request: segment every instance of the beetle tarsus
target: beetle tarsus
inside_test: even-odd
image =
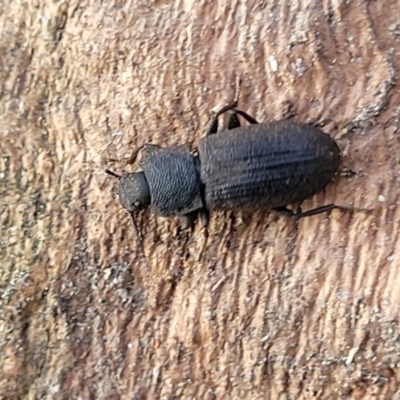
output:
[[[359,208],[341,206],[333,204],[329,204],[327,205],[321,206],[304,212],[302,211],[300,205],[295,212],[291,210],[286,207],[282,207],[274,208],[273,210],[281,214],[289,217],[293,217],[297,220],[307,217],[314,216],[320,214],[329,212],[335,209],[345,212],[361,212],[368,213],[374,210]]]
[[[296,211],[294,211],[284,206],[282,207],[274,208],[274,211],[278,212],[283,215],[290,217],[294,217],[297,220],[307,217],[317,215],[323,213],[328,212],[336,208],[340,208],[340,206],[337,206],[333,204],[323,206],[319,207],[303,212],[300,206],[297,207]]]
[[[336,204],[330,204],[323,206],[319,207],[303,212],[302,212],[300,207],[299,206],[298,212],[293,215],[297,218],[295,219],[300,219],[306,217],[317,215],[322,213],[329,212],[336,208],[340,208],[341,207],[334,205]]]

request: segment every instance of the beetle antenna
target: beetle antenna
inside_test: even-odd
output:
[[[144,247],[142,238],[139,231],[138,226],[136,222],[135,216],[133,212],[130,212],[131,220],[132,220],[132,224],[136,233],[139,245],[143,255],[146,260],[146,262],[148,270],[152,269],[151,268],[150,264],[146,255],[146,253]]]
[[[117,174],[110,170],[106,169],[105,172],[106,173],[118,179],[121,179],[121,176]]]

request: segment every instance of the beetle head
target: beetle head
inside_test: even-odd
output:
[[[123,171],[121,176],[116,174],[112,171],[106,170],[106,173],[119,179],[119,188],[118,190],[120,203],[130,213],[138,211],[150,205],[151,202],[149,186],[145,177],[144,172],[130,173]]]

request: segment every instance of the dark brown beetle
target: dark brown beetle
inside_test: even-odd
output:
[[[220,210],[237,209],[255,210],[260,209],[274,210],[300,218],[331,210],[338,207],[332,204],[301,213],[300,206],[296,213],[287,208],[288,205],[300,204],[308,198],[321,191],[331,180],[338,168],[341,160],[339,147],[331,137],[314,126],[287,120],[264,123],[259,123],[244,111],[236,109],[240,92],[238,91],[235,101],[221,109],[213,116],[205,137],[199,141],[196,154],[192,153],[188,145],[165,148],[152,144],[146,144],[135,150],[130,160],[134,162],[138,153],[142,151],[140,163],[142,172],[124,173],[120,176],[108,170],[107,173],[119,178],[119,196],[122,206],[132,214],[139,210],[149,206],[152,213],[165,217],[179,217],[185,226],[191,225],[199,215],[205,226],[208,222],[209,212]],[[227,112],[222,130],[218,131],[218,117]],[[249,122],[249,126],[241,127],[238,116],[242,117]]]

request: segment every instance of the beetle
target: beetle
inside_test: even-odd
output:
[[[128,163],[134,163],[140,151],[142,156],[139,163],[143,171],[129,173],[124,171],[119,175],[109,170],[105,172],[119,179],[119,199],[121,204],[132,216],[141,209],[149,208],[153,214],[165,217],[178,217],[184,229],[192,225],[198,217],[202,220],[203,226],[207,226],[210,212],[234,209],[244,209],[251,210],[264,209],[278,212],[298,218],[314,215],[341,207],[331,204],[316,208],[305,212],[301,211],[300,204],[325,188],[337,171],[341,160],[340,150],[335,140],[314,125],[297,122],[289,119],[260,123],[244,111],[237,109],[240,93],[239,89],[234,101],[218,110],[211,119],[205,137],[200,139],[196,151],[192,152],[188,144],[164,148],[154,144],[147,143],[135,149]],[[222,129],[218,130],[218,118],[225,115]],[[250,124],[242,126],[240,122],[239,115]],[[288,206],[298,204],[297,212],[292,211]]]

